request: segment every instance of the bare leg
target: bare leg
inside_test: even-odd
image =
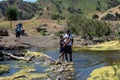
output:
[[[61,56],[62,61],[64,61],[64,53],[62,51]]]
[[[60,59],[61,57],[63,61],[64,55],[64,54],[65,53],[61,52],[58,58]]]

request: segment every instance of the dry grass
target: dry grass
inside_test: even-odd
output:
[[[40,19],[36,20],[22,20],[16,21],[12,21],[12,28],[14,31],[16,24],[21,23],[23,24],[23,28],[25,29],[27,33],[31,34],[35,35],[33,34],[38,34],[38,32],[36,30],[37,27],[44,24],[47,24],[47,28],[46,26],[47,31],[51,34],[61,30],[63,30],[63,28],[61,24],[60,26],[57,22],[57,21],[50,20],[44,19]],[[0,27],[10,29],[10,22],[8,21],[1,21],[0,23]]]

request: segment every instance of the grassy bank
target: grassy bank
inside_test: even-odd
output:
[[[89,78],[86,80],[120,80],[120,65],[111,65],[113,66],[108,66],[97,69],[96,69],[91,73]]]
[[[94,45],[90,45],[82,47],[76,46],[72,49],[75,51],[115,51],[113,50],[119,51],[120,49],[120,45],[119,41],[115,40],[113,41],[105,42],[100,44]]]

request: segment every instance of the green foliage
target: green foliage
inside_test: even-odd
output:
[[[60,13],[60,14],[65,16],[66,18],[70,15],[74,13],[81,14],[86,17],[88,18],[92,18],[93,13],[95,13],[99,11],[102,12],[100,11],[104,12],[104,11],[109,9],[111,7],[108,7],[108,3],[109,4],[108,2],[111,2],[111,3],[115,0],[110,1],[112,0],[37,0],[37,4],[40,3],[41,3],[41,7],[45,8],[43,7],[46,7],[49,3],[53,4],[48,8],[50,8],[48,12],[49,12],[50,10],[51,14]],[[117,1],[120,2],[120,0]],[[98,8],[98,10],[95,9]]]
[[[108,0],[106,1],[108,5],[108,8],[114,7],[120,4],[120,0]]]
[[[82,10],[79,8],[80,9],[76,9],[73,5],[72,7],[68,7],[68,9],[66,9],[70,12],[68,13],[74,13],[83,14]]]
[[[27,19],[32,19],[30,18],[34,17],[35,13],[36,13],[37,7],[35,3],[32,3],[21,0],[5,0],[1,2],[0,3],[0,10],[1,12],[0,13],[3,19],[5,17],[8,19],[6,16],[6,12],[9,7],[13,8],[15,8],[16,9],[18,13],[17,12],[18,17],[16,17],[20,20]],[[25,13],[25,17],[24,15]],[[13,7],[11,7],[11,6],[12,6]],[[15,18],[15,20],[16,20],[16,19]]]
[[[46,30],[42,29],[41,31],[40,29],[40,35],[41,33],[44,37],[46,34]]]
[[[100,1],[98,0],[97,3],[96,10],[104,12],[108,7],[107,6],[108,5],[104,6],[106,5],[103,5],[102,1]],[[105,3],[105,2],[104,1],[104,3]]]
[[[47,10],[48,14],[50,12],[51,14],[60,13],[60,14],[65,16],[66,17],[67,17],[72,14],[74,13],[81,14],[84,16],[86,16],[88,18],[92,18],[92,14],[98,12],[98,11],[102,12],[100,11],[104,12],[104,11],[116,6],[120,4],[120,0],[91,0],[93,1],[89,0],[38,0],[34,3],[27,2],[22,0],[6,0],[2,2],[0,2],[0,11],[3,11],[1,12],[2,16],[6,15],[4,13],[7,7],[12,5],[13,7],[13,5],[16,6],[16,7],[18,11],[19,12],[23,14],[19,14],[19,17],[17,18],[22,19],[30,19],[36,16],[34,15],[39,12],[41,10],[42,10],[48,6],[49,6],[49,10]],[[42,16],[40,15],[36,17],[40,18]],[[50,3],[50,7],[49,5]]]
[[[92,37],[93,36],[100,37],[110,35],[111,30],[110,29],[108,25],[104,22],[99,21],[97,20],[93,20],[85,18],[79,15],[74,15],[70,17],[67,21],[67,23],[68,27],[66,27],[72,31],[72,33],[83,36],[88,37],[86,36]]]
[[[6,10],[5,15],[6,13],[6,18],[9,20],[17,20],[18,13],[17,12],[16,8],[12,7],[8,7]]]
[[[63,31],[59,31],[54,34],[57,36],[61,36],[59,35],[63,34]]]
[[[51,19],[56,20],[61,20],[65,19],[65,17],[59,14],[55,14],[51,16]]]

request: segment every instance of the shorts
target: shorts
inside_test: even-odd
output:
[[[72,54],[72,46],[67,45],[67,46],[64,47],[64,53]]]
[[[21,33],[22,32],[16,32],[16,37],[20,37]]]
[[[64,52],[64,48],[60,48],[60,53],[63,52]]]

